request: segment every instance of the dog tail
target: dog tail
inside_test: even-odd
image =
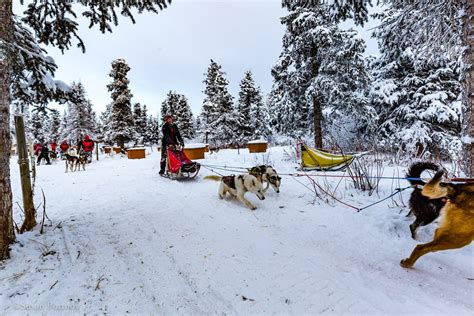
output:
[[[207,180],[219,181],[223,178],[222,177],[214,175],[208,175],[210,176],[205,176],[204,179]]]
[[[448,187],[440,185],[442,176],[443,176],[444,172],[444,170],[439,170],[431,180],[423,186],[422,194],[427,197],[431,199],[436,199],[446,197],[448,196]]]
[[[406,175],[407,178],[411,185],[424,185],[427,183],[420,179],[419,179],[424,170],[431,170],[436,172],[443,169],[442,168],[442,167],[434,163],[430,162],[419,162],[412,164]]]

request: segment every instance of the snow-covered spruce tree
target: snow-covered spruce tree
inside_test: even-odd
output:
[[[235,137],[235,128],[237,122],[233,108],[233,99],[228,91],[227,87],[229,83],[225,77],[225,73],[221,70],[221,66],[211,59],[211,62],[204,81],[205,85],[204,93],[205,97],[203,104],[201,115],[201,129],[204,133],[205,141],[213,145],[222,146],[228,145],[236,142]]]
[[[38,106],[33,109],[30,121],[30,128],[32,135],[34,141],[42,144],[46,143],[49,139],[49,132],[48,123],[49,119],[48,112],[46,106]]]
[[[147,127],[146,142],[150,144],[151,145],[158,145],[161,139],[160,133],[161,131],[161,125],[159,119],[154,117],[150,115],[148,118],[147,123]]]
[[[331,22],[330,13],[326,5],[320,4],[309,9],[302,7],[294,6],[294,10],[281,20],[286,27],[286,32],[283,39],[283,51],[272,70],[274,84],[268,99],[272,124],[278,131],[291,136],[298,136],[308,133],[313,128],[316,147],[322,147],[323,141],[322,127],[323,119],[323,110],[325,111],[326,127],[333,123],[334,117],[353,117],[357,129],[353,133],[365,131],[373,121],[375,113],[368,105],[365,93],[369,82],[369,75],[366,70],[363,55],[365,47],[363,39],[353,30],[340,30],[335,23]]]
[[[67,104],[67,119],[66,117],[67,124],[62,132],[63,137],[73,143],[83,139],[86,134],[94,138],[95,130],[95,115],[92,110],[91,102],[87,99],[84,87],[81,82],[77,83],[73,82],[71,86],[71,90]]]
[[[175,113],[176,123],[178,127],[183,138],[189,139],[193,138],[195,134],[194,129],[194,124],[193,115],[187,99],[184,95],[178,93],[177,103],[175,107]]]
[[[161,118],[163,118],[167,115],[171,115],[176,120],[175,116],[176,112],[175,107],[178,101],[178,94],[170,90],[166,95],[166,99],[162,102],[161,109]]]
[[[113,145],[113,139],[112,141],[109,137],[110,133],[110,128],[109,119],[111,111],[111,104],[107,104],[106,107],[106,111],[102,112],[99,118],[100,133],[100,137],[102,141],[109,145]]]
[[[328,5],[331,20],[337,22],[348,19],[349,18],[353,19],[356,24],[361,25],[368,21],[368,7],[371,3],[376,1],[368,0],[334,0],[332,1],[324,1]],[[303,6],[307,8],[313,8],[319,6],[323,1],[319,0],[282,0],[282,5],[292,11],[295,7],[299,7]],[[403,1],[410,1],[408,0],[400,0]],[[385,0],[390,1],[392,0]]]
[[[137,8],[139,13],[146,11],[157,12],[166,7],[171,0],[114,1],[109,1],[105,4],[101,1],[89,1],[81,0],[73,6],[71,1],[57,1],[49,0],[35,1],[29,4],[21,19],[17,19],[15,24],[11,0],[0,1],[0,192],[3,202],[0,207],[0,260],[8,258],[9,254],[8,246],[14,239],[12,212],[12,199],[10,179],[10,150],[11,142],[9,121],[10,103],[12,95],[10,88],[13,83],[15,64],[28,59],[22,57],[22,53],[39,62],[39,55],[25,47],[21,47],[21,41],[15,32],[15,27],[24,23],[30,27],[34,34],[33,41],[24,41],[30,44],[37,41],[43,44],[56,46],[63,51],[69,49],[72,44],[72,37],[76,38],[79,42],[78,46],[84,51],[85,47],[77,32],[78,27],[77,16],[85,16],[89,21],[91,27],[97,25],[102,32],[112,32],[112,23],[117,26],[116,9],[120,10],[121,14],[129,18],[134,22],[132,10]],[[16,67],[22,71],[28,72],[30,65],[38,65],[34,63],[24,62],[26,67]],[[47,71],[47,67],[36,67],[44,75]],[[45,80],[46,85],[51,87],[52,80]],[[51,25],[62,26],[57,28]],[[82,8],[82,12],[76,12]]]
[[[161,116],[163,117],[166,115],[173,115],[174,123],[177,125],[182,136],[184,138],[190,139],[194,137],[194,132],[193,115],[187,99],[184,95],[173,91],[169,91],[166,98],[162,104],[161,109]]]
[[[236,119],[237,123],[236,128],[237,133],[236,138],[240,144],[244,144],[249,141],[255,139],[255,125],[260,123],[256,122],[263,117],[256,117],[252,116],[252,110],[258,103],[262,103],[262,97],[259,89],[256,85],[250,70],[244,73],[244,77],[240,83],[240,87],[239,98],[236,107]]]
[[[112,70],[108,75],[113,78],[113,82],[108,85],[107,86],[108,91],[111,92],[112,103],[108,120],[109,127],[107,133],[106,138],[110,139],[117,143],[122,148],[124,148],[126,142],[136,139],[136,135],[133,118],[131,107],[131,101],[132,95],[128,87],[129,81],[127,77],[127,74],[130,68],[124,59],[117,59],[112,62]]]
[[[51,109],[50,111],[48,127],[49,131],[48,136],[48,140],[51,141],[59,142],[60,141],[60,137],[61,117],[59,111],[55,109]]]
[[[140,103],[135,103],[133,107],[133,117],[136,134],[137,137],[135,141],[138,143],[144,143],[145,141],[146,135],[146,123],[147,125],[146,116],[146,112],[144,117],[143,113],[144,115],[143,110]]]
[[[411,23],[402,24],[392,23],[402,16],[408,20],[417,19],[417,15],[412,12],[405,12],[403,8],[390,8],[383,13],[378,15],[382,21],[381,27],[376,30],[375,35],[378,39],[381,53],[381,57],[375,61],[373,69],[375,81],[371,91],[371,101],[379,112],[380,120],[379,136],[381,140],[380,144],[387,150],[400,153],[405,156],[428,158],[432,157],[444,159],[451,158],[457,159],[461,153],[462,105],[462,88],[460,78],[461,67],[457,57],[446,53],[439,55],[435,58],[416,52],[416,47],[412,47],[414,42],[409,39],[417,36],[418,31],[413,28]],[[405,34],[405,38],[399,38],[399,34]]]

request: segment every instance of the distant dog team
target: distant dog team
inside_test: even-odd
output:
[[[85,171],[85,167],[87,160],[85,155],[80,155],[78,156],[67,154],[64,155],[65,159],[66,172],[67,174],[68,170],[72,172],[76,171],[80,171],[81,165],[84,172]]]

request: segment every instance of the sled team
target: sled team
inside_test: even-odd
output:
[[[469,245],[474,239],[474,183],[454,184],[450,182],[442,182],[441,179],[446,171],[439,166],[429,162],[417,162],[410,167],[407,174],[407,178],[414,188],[409,201],[410,213],[415,216],[415,221],[409,226],[412,238],[416,240],[416,233],[419,226],[428,225],[440,217],[440,223],[431,242],[417,245],[409,257],[399,262],[404,268],[411,268],[420,257],[430,252],[460,248]],[[207,176],[203,178],[220,182],[218,193],[219,199],[224,199],[228,193],[250,209],[254,211],[257,207],[244,197],[247,192],[253,193],[261,200],[265,200],[265,193],[271,186],[276,193],[280,193],[281,178],[272,166],[263,165],[250,168],[246,174],[225,176]],[[189,160],[183,152],[184,141],[171,115],[165,115],[162,130],[162,140],[160,169],[159,174],[173,178],[171,174],[179,176],[186,172],[190,178],[195,176],[199,170],[200,165]],[[59,147],[61,157],[66,160],[66,171],[85,170],[85,164],[90,158],[95,143],[86,135],[83,141],[78,142],[76,154],[71,154],[68,143],[64,140]],[[52,142],[50,152],[46,144],[35,144],[34,151],[38,158],[37,162],[39,165],[44,158],[49,165],[50,159],[57,159],[57,144]],[[427,183],[420,179],[422,173],[427,170],[435,171],[436,175]]]
[[[61,159],[65,160],[66,172],[71,171],[78,171],[81,167],[85,172],[85,164],[92,162],[92,153],[94,149],[94,141],[86,134],[83,140],[79,139],[76,146],[70,146],[66,140],[61,143],[58,150],[57,142],[53,140],[49,145],[46,143],[41,143],[35,140],[33,147],[33,151],[37,159],[37,165],[40,165],[44,159],[47,165],[51,165],[51,160],[56,161],[58,158],[58,154]]]

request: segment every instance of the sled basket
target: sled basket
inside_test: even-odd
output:
[[[199,172],[200,168],[200,164],[196,162],[191,161],[187,156],[184,151],[182,147],[178,145],[168,146],[168,149],[166,171],[165,173],[168,178],[177,180],[184,179],[192,179],[196,177]]]

